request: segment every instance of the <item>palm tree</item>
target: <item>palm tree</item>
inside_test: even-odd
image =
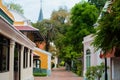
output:
[[[54,42],[56,36],[58,32],[57,28],[59,25],[59,23],[53,20],[48,20],[46,19],[40,22],[38,22],[32,25],[39,29],[40,33],[44,36],[46,44],[46,51],[49,51],[50,42]]]

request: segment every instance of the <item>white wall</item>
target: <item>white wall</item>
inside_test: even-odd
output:
[[[21,80],[33,80],[34,76],[33,78],[33,70],[32,69],[34,68],[26,68],[28,69],[23,69],[21,75],[22,75]]]
[[[112,74],[112,80],[120,80],[120,75],[119,77],[120,73],[120,58],[118,57],[112,59],[113,63],[113,64],[112,67],[113,65],[112,71],[113,76]]]
[[[0,73],[0,80],[11,80],[10,77],[10,72],[3,72],[5,73]]]
[[[29,59],[30,59],[28,54],[28,66],[27,68],[23,68],[23,56],[24,46],[22,46],[21,53],[21,80],[34,80],[33,73],[33,57],[32,55],[32,59],[31,63],[32,61],[31,68],[29,65],[30,61],[29,63],[30,60]],[[27,52],[30,53],[30,50]]]
[[[105,61],[99,57],[100,51],[101,50],[95,51],[95,49],[91,44],[93,40],[94,39],[92,35],[87,35],[89,36],[84,37],[83,46],[84,44],[84,75],[83,73],[85,79],[86,67],[86,50],[89,49],[90,49],[91,55],[90,53],[91,59],[90,57],[91,61],[90,59],[91,66],[95,66],[100,64],[100,63]]]

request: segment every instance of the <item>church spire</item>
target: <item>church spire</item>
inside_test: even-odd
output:
[[[41,5],[40,6],[40,10],[39,14],[38,21],[39,22],[43,20],[43,16],[42,7],[42,0],[40,0]]]

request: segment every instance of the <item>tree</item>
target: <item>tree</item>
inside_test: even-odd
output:
[[[67,10],[62,8],[61,8],[57,11],[53,11],[51,16],[51,20],[55,20],[61,23],[62,24],[64,24],[66,19],[67,19],[67,18],[69,14]]]
[[[10,8],[8,9],[14,10],[22,14],[24,14],[24,12],[20,4],[10,3],[6,3],[6,5]]]
[[[61,41],[62,43],[61,52],[60,56],[63,58],[64,58],[65,61],[69,63],[73,61],[75,62],[76,68],[75,70],[77,71],[74,71],[80,75],[82,74],[82,63],[80,64],[81,63],[77,63],[78,59],[82,58],[83,52],[83,47],[82,45],[83,37],[85,37],[85,36],[95,32],[93,25],[97,19],[98,15],[98,11],[96,7],[95,6],[85,2],[83,3],[79,3],[74,6],[71,11],[71,19],[70,17],[71,23],[73,25],[68,25],[70,26],[66,27],[66,33],[64,33],[64,36]]]
[[[51,16],[51,20],[53,20],[57,22],[58,25],[59,23],[59,26],[56,26],[57,32],[57,34],[55,38],[54,42],[59,53],[61,52],[64,45],[63,40],[67,31],[67,27],[68,28],[70,24],[69,17],[70,16],[68,11],[66,10],[68,9],[62,8],[58,9],[60,10],[54,11],[52,12]]]
[[[71,20],[72,26],[70,28],[68,33],[67,34],[67,38],[69,38],[68,42],[69,41],[71,42],[69,42],[72,46],[73,44],[73,50],[77,52],[77,53],[81,53],[83,51],[82,40],[83,42],[83,37],[85,37],[85,36],[95,32],[93,25],[96,21],[98,16],[98,12],[97,8],[93,5],[89,5],[91,4],[84,2],[86,3],[81,3],[83,4],[79,3],[77,4],[72,8],[71,15]]]
[[[49,51],[50,43],[50,42],[54,42],[55,39],[58,32],[57,28],[59,25],[59,23],[57,21],[53,20],[48,20],[46,19],[40,22],[34,23],[32,25],[37,28],[38,28],[41,34],[45,37],[46,45],[46,51]]]
[[[109,0],[88,0],[88,2],[94,5],[101,11],[101,10],[104,6],[105,2]]]
[[[119,28],[120,22],[120,13],[119,15],[120,7],[120,2],[119,0],[115,0],[111,6],[109,6],[108,12],[104,13],[104,15],[99,23],[100,25],[98,26],[98,30],[96,34],[95,33],[95,38],[93,44],[96,48],[97,49],[102,49],[103,52],[106,53],[111,50],[113,50],[114,47],[115,49],[115,54],[116,56],[119,55],[120,49],[120,35],[119,37],[120,31],[120,26]]]
[[[33,26],[34,26],[39,29],[40,33],[41,33],[45,36],[47,36],[47,34],[48,30],[52,30],[53,31],[49,31],[49,36],[48,34],[49,39],[48,42],[51,42],[52,40],[53,44],[54,42],[57,49],[57,55],[59,52],[60,49],[61,51],[61,47],[63,43],[62,42],[62,38],[64,37],[63,33],[64,35],[66,31],[66,27],[68,26],[68,14],[69,14],[66,9],[61,8],[57,11],[54,11],[52,12],[50,20],[46,20],[46,19],[40,22],[34,23],[33,22]],[[67,20],[67,22],[64,21]]]

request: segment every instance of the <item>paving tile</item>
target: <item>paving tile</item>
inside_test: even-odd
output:
[[[57,68],[52,70],[52,74],[50,76],[44,77],[35,77],[35,80],[83,80],[83,78],[81,77],[79,77],[75,74],[70,71],[66,71],[64,67],[60,68]]]

